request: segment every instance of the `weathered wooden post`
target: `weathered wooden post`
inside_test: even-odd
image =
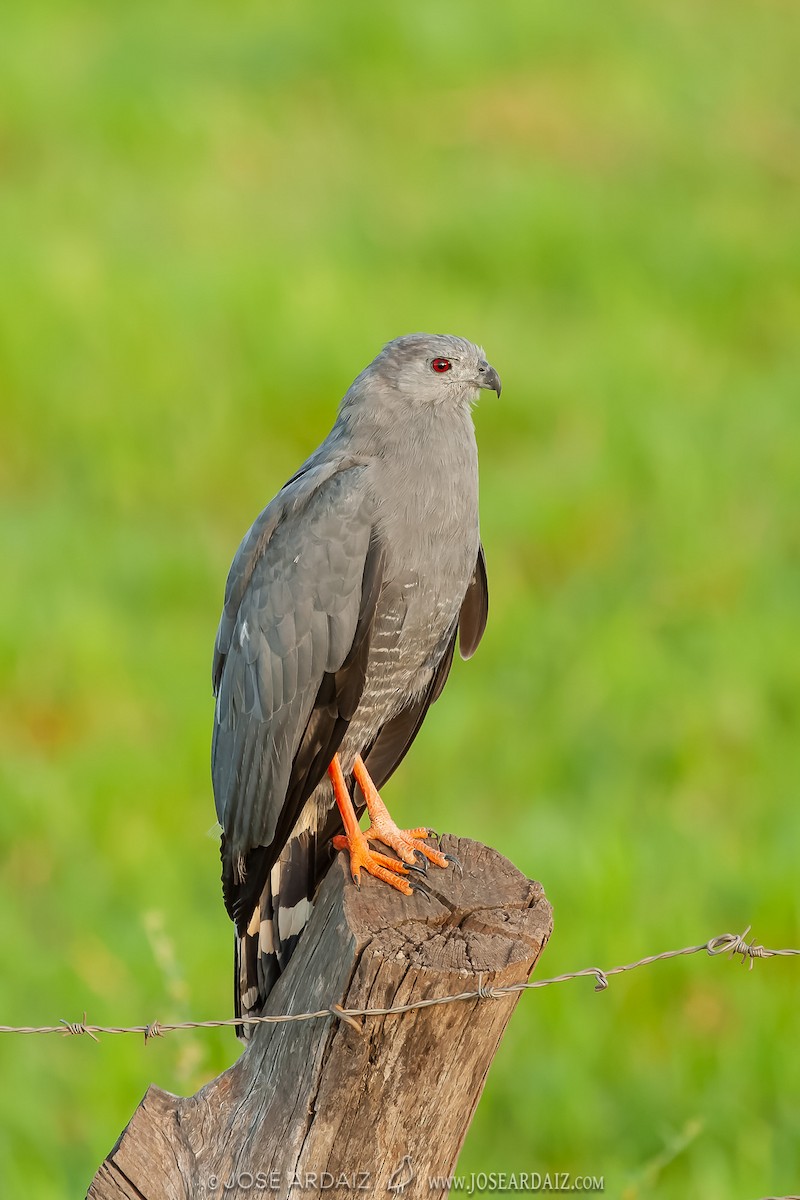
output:
[[[90,1200],[181,1200],[215,1194],[228,1198],[262,1194],[319,1197],[351,1190],[368,1195],[440,1196],[427,1182],[453,1170],[492,1061],[519,995],[455,1002],[392,1015],[340,1019],[332,1015],[307,1021],[259,1026],[239,1061],[189,1099],[151,1087],[88,1188]],[[343,855],[333,866],[319,891],[314,913],[289,967],[269,997],[267,1013],[299,1013],[340,1006],[345,1009],[389,1008],[422,999],[526,981],[552,931],[552,912],[540,885],[528,880],[497,852],[469,840],[446,837],[443,846],[460,859],[464,871],[429,871],[430,898],[407,898],[367,877],[360,891],[349,884]]]

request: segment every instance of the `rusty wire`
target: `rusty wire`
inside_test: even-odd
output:
[[[749,925],[742,934],[721,934],[701,944],[651,955],[631,963],[607,969],[591,967],[545,979],[500,986],[485,985],[480,975],[477,989],[440,997],[433,997],[384,1008],[346,1009],[337,1004],[311,1012],[240,1017],[212,1020],[172,1022],[152,1021],[145,1025],[123,1026],[96,1025],[88,1022],[86,1011],[81,1021],[62,1020],[54,1026],[16,1026],[0,1025],[0,1033],[85,1035],[97,1041],[97,1034],[122,1034],[135,1033],[143,1035],[145,1041],[178,1030],[295,1022],[333,1017],[361,1031],[357,1018],[392,1016],[443,1004],[479,1000],[496,1000],[514,993],[537,989],[587,976],[596,978],[595,991],[604,991],[609,985],[609,978],[657,962],[704,952],[713,957],[728,953],[729,959],[740,955],[742,964],[749,963],[751,970],[754,960],[782,956],[800,956],[799,949],[771,949],[747,940],[750,929]]]

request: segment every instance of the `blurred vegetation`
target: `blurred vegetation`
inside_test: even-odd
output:
[[[229,1015],[232,935],[221,902],[208,766],[211,651],[226,570],[244,528],[329,427],[339,395],[388,337],[420,329],[461,333],[481,342],[504,379],[503,400],[484,399],[476,415],[482,459],[482,514],[492,593],[491,623],[477,659],[459,668],[387,796],[398,814],[491,842],[547,887],[557,924],[540,973],[622,962],[751,924],[766,945],[800,945],[797,857],[800,822],[798,416],[800,369],[800,13],[786,0],[615,0],[602,4],[412,0],[393,7],[361,2],[98,4],[34,0],[5,9],[0,47],[0,518],[4,567],[0,603],[1,1022],[27,1024],[79,1017],[118,1023]],[[462,1155],[461,1169],[603,1174],[608,1196],[747,1198],[796,1190],[800,1177],[797,963],[781,959],[747,970],[697,957],[619,978],[599,997],[585,980],[522,997]],[[231,1033],[178,1034],[157,1043],[4,1037],[0,1043],[0,1171],[4,1195],[37,1199],[81,1194],[150,1081],[186,1093],[227,1066],[239,1051]]]

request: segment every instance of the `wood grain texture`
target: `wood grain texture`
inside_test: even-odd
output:
[[[192,1097],[179,1098],[152,1086],[94,1178],[88,1193],[91,1200],[181,1200],[201,1196],[291,1195],[306,1198],[350,1191],[389,1196],[388,1185],[410,1181],[401,1194],[434,1196],[427,1178],[452,1172],[499,1042],[520,995],[459,1002],[383,1017],[357,1018],[358,1030],[333,1016],[305,1022],[259,1026],[240,1060]],[[497,852],[469,840],[445,837],[442,848],[459,857],[465,872],[429,870],[430,898],[407,898],[367,877],[359,891],[351,883],[341,854],[320,888],[313,916],[287,969],[269,997],[266,1013],[302,1012],[340,1005],[345,1008],[380,1008],[476,989],[482,976],[485,986],[522,982],[528,977],[552,931],[552,911],[539,884],[529,881]]]

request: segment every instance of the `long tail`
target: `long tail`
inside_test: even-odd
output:
[[[234,1000],[236,1018],[260,1015],[269,993],[287,964],[311,915],[317,879],[317,834],[315,830],[305,830],[300,833],[291,835],[267,878],[244,934],[235,936],[234,979]],[[243,1024],[236,1026],[236,1035],[247,1042],[255,1026]]]

